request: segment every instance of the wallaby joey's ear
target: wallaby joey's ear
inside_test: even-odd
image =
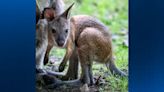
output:
[[[61,14],[61,17],[63,17],[67,19],[69,18],[69,12],[72,7],[74,4],[73,2],[73,4],[69,6],[67,10],[63,11],[65,12]]]
[[[42,19],[44,19],[44,18],[48,20],[49,21],[53,20],[55,16],[54,13],[55,15],[55,10],[54,12],[53,8],[44,8],[42,15]]]

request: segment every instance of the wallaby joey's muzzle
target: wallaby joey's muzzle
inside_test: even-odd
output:
[[[63,36],[59,36],[56,42],[58,43],[56,44],[60,47],[64,47],[63,46],[65,42],[65,40]]]
[[[59,41],[57,42],[58,46],[62,47],[64,45],[64,41],[60,40],[62,41]]]

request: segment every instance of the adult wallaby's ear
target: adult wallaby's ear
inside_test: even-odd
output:
[[[44,8],[42,15],[42,19],[44,19],[44,18],[48,20],[49,21],[53,20],[55,16],[55,11],[51,8]]]
[[[67,19],[69,18],[69,12],[72,7],[74,4],[74,3],[68,7],[64,12],[64,13],[61,14],[61,17],[63,17]]]
[[[50,4],[49,7],[53,8],[55,11],[56,15],[61,15],[59,14],[63,13],[64,9],[64,4],[63,0],[50,0]]]

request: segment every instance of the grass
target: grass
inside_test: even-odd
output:
[[[66,8],[67,7],[73,2],[75,2],[75,6],[72,8],[71,15],[87,14],[88,15],[94,16],[101,20],[104,24],[108,26],[111,31],[113,39],[114,54],[116,58],[116,64],[119,68],[127,73],[128,73],[128,46],[123,43],[126,41],[128,42],[128,0],[82,0],[82,3],[80,4],[76,2],[74,1],[76,0],[64,0],[66,4]],[[99,88],[100,92],[109,92],[110,89],[110,92],[128,92],[128,78],[123,78],[111,76],[106,76],[106,72],[108,72],[107,68],[103,65],[94,63],[93,70],[94,75],[97,74],[101,75],[105,77],[106,85]],[[59,57],[63,57],[65,50],[55,49],[53,49],[50,55],[55,55]]]

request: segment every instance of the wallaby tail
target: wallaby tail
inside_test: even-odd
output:
[[[47,85],[47,88],[51,89],[59,87],[64,85],[73,87],[77,87],[81,86],[82,83],[80,79],[73,80],[63,81],[57,78],[50,76],[44,75],[43,78],[45,85]]]
[[[114,60],[114,58],[110,58],[108,62],[106,64],[107,68],[110,70],[113,75],[115,74],[119,75],[123,77],[126,77],[128,75],[126,74],[122,71],[116,67]]]

